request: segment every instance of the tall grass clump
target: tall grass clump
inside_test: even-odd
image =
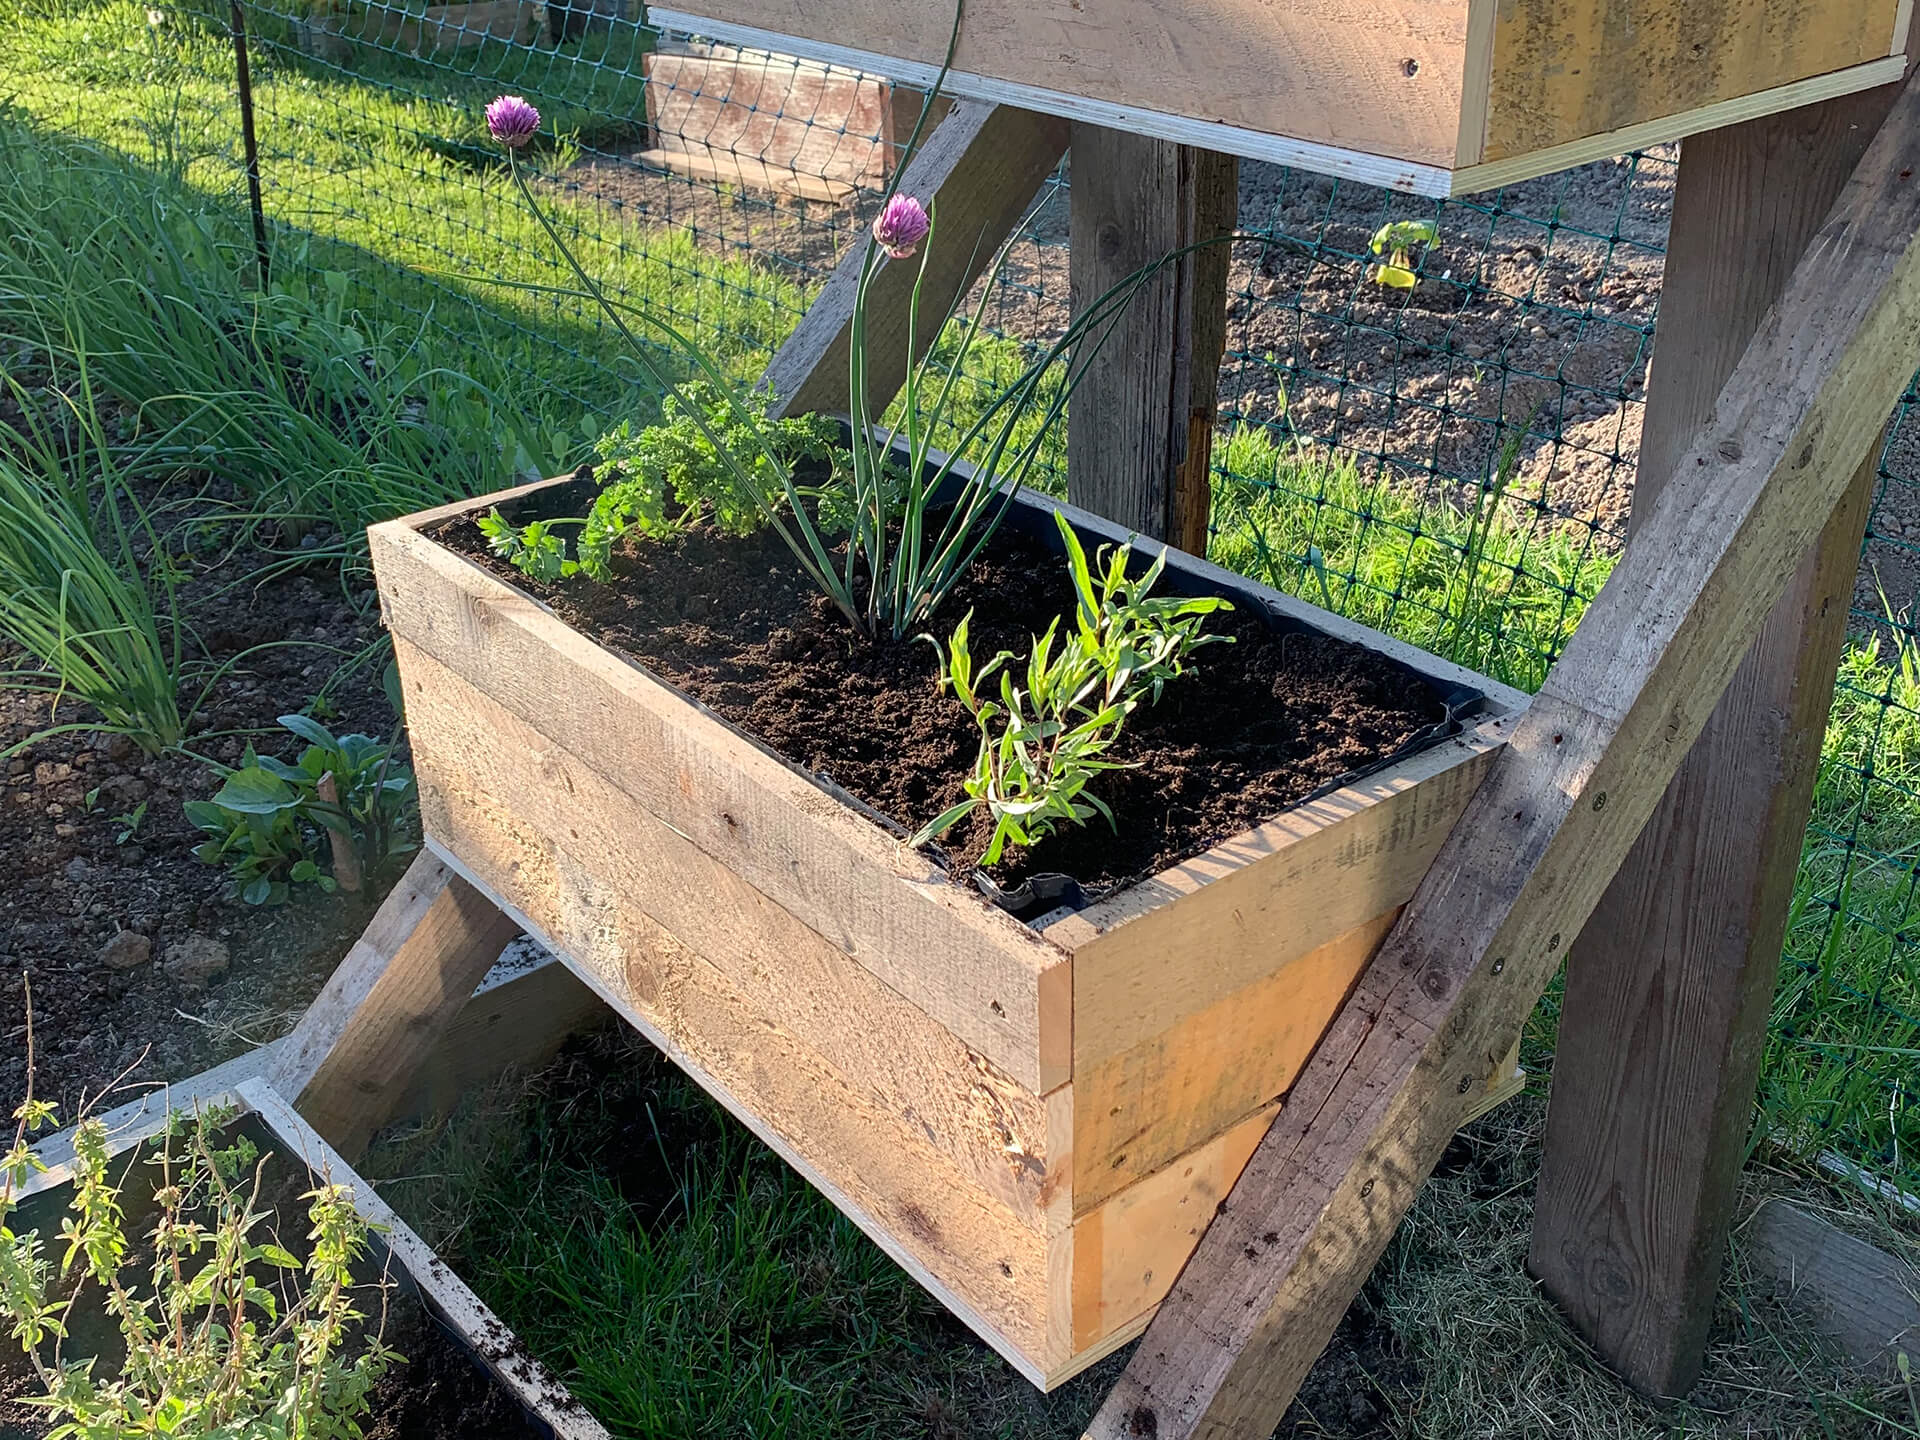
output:
[[[28,656],[24,668],[0,672],[0,684],[53,694],[56,729],[102,728],[127,735],[151,754],[180,742],[185,731],[178,697],[182,662],[181,634],[170,581],[156,572],[151,591],[140,564],[141,551],[152,556],[159,549],[146,515],[120,469],[89,391],[63,403],[68,413],[48,415],[26,388],[10,381],[11,397],[22,412],[21,429],[0,429],[0,566],[8,581],[0,590],[0,635]],[[70,697],[94,707],[100,718],[59,725],[59,702]]]
[[[354,537],[370,523],[512,479],[507,463],[532,448],[511,407],[470,377],[433,362],[420,330],[406,331],[348,309],[346,277],[292,266],[289,281],[264,294],[253,289],[251,240],[225,208],[87,147],[51,144],[0,118],[0,275],[0,333],[24,343],[55,367],[86,367],[99,388],[126,408],[151,460],[230,481],[245,502],[240,513],[296,530],[322,522]]]

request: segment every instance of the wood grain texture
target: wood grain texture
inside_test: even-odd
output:
[[[1210,459],[1220,363],[1224,351],[1230,246],[1221,243],[1187,255],[1142,284],[1112,325],[1090,335],[1074,365],[1080,377],[1068,414],[1068,492],[1074,502],[1127,528],[1202,555],[1206,550],[1211,482]],[[1233,230],[1238,208],[1238,163],[1233,157],[1086,123],[1072,126],[1070,308],[1076,317],[1134,273],[1172,252]]]
[[[1108,101],[1441,165],[1451,163],[1456,141],[1466,37],[1466,0],[1389,0],[1363,9],[1330,0],[1300,0],[1284,6],[1207,3],[1202,0],[1111,0],[1099,5],[1034,6],[1021,0],[969,0],[954,65],[956,70]],[[944,6],[874,6],[847,0],[709,0],[681,12],[771,34],[834,44],[856,36],[863,51],[936,66],[946,50],[953,14]]]
[[[493,897],[590,984],[612,1007],[725,1104],[1001,1352],[1039,1382],[1049,1355],[1048,1236],[1002,1204],[928,1141],[916,1118],[901,1115],[798,1038],[778,1017],[765,1015],[727,976],[609,888],[596,886],[587,867],[562,848],[541,851],[525,841],[523,823],[500,810],[463,812],[457,834],[433,839],[476,883],[490,887],[493,875],[518,862],[515,890],[553,901],[555,932],[500,890]]]
[[[518,928],[485,898],[429,855],[421,853],[389,895],[281,1049],[272,1080],[341,1153],[357,1155],[375,1130],[389,1118],[421,1063],[464,1006]]]
[[[1726,1244],[1779,958],[1878,458],[1876,445],[1736,673],[1722,701],[1571,952],[1529,1266],[1592,1344],[1636,1387],[1655,1395],[1683,1396],[1698,1376]],[[1656,497],[1866,146],[1894,97],[1884,90],[1693,137],[1682,151],[1640,464],[1630,544],[1639,542]]]
[[[1141,1043],[1076,1069],[1074,1088],[1078,1111],[1072,1190],[1075,1213],[1086,1212],[1286,1092],[1399,913],[1395,906],[1345,935],[1290,959],[1281,959],[1269,973],[1200,1011],[1189,1013]]]
[[[1776,1200],[1764,1205],[1743,1230],[1739,1241],[1749,1270],[1776,1294],[1808,1316],[1819,1331],[1837,1340],[1855,1362],[1894,1380],[1897,1354],[1920,1352],[1920,1270],[1797,1206]]]
[[[1048,927],[1045,934],[1072,951],[1075,974],[1074,1067],[1076,1074],[1158,1038],[1169,1026],[1231,997],[1276,972],[1287,960],[1335,943],[1405,903],[1489,768],[1513,721],[1502,716],[1391,768],[1286,813],[1152,879]],[[1209,956],[1206,966],[1188,969],[1172,984],[1165,957],[1176,950]]]
[[[954,105],[924,139],[900,182],[900,192],[932,203],[938,225],[926,257],[914,354],[925,353],[949,310],[993,260],[1066,150],[1068,127],[1061,119],[1007,106],[965,100]],[[771,393],[773,414],[849,411],[849,327],[865,252],[864,235],[847,252],[801,321],[771,361],[760,384]],[[921,260],[883,263],[870,284],[868,304],[868,394],[871,414],[880,415],[908,374],[909,302]]]
[[[1087,1352],[1153,1309],[1166,1294],[1280,1108],[1270,1103],[1200,1148],[1116,1194],[1075,1221],[1073,1229],[1072,1308],[1075,1352]]]
[[[1920,356],[1920,91],[1908,88],[1721,393],[1712,415],[1656,500],[1643,543],[1630,546],[1294,1092],[1326,1101],[1289,1104],[1270,1130],[1087,1433],[1099,1440],[1135,1435],[1220,1437],[1266,1433],[1282,1412],[1431,1170],[1474,1089],[1484,1084],[1653,810],[1774,604],[1835,510]]]
[[[689,988],[714,975],[768,1028],[778,1027],[916,1136],[916,1147],[937,1151],[967,1182],[1035,1231],[1057,1230],[1067,1223],[1065,1154],[1053,1157],[1045,1105],[845,954],[652,817],[580,759],[404,640],[394,641],[406,691],[425,827],[497,895],[535,922],[617,994],[696,1051],[692,1034],[712,1003]],[[683,951],[703,962],[696,966],[663,962],[682,987],[668,991],[649,977],[650,958]],[[803,1116],[764,1115],[800,1149],[811,1152]],[[823,1171],[836,1173],[831,1158],[815,1157]]]
[[[1069,961],[1064,952],[965,889],[823,788],[705,710],[582,636],[537,603],[397,521],[369,531],[385,614],[392,630],[618,785],[632,802],[904,995],[1030,1091],[1041,1094],[1067,1079],[1071,1062]]]
[[[1695,0],[1689,4],[1627,5],[1611,0],[1498,0],[1484,159],[1496,161],[1684,112],[1885,57],[1893,41],[1898,0]]]
[[[531,1073],[553,1058],[569,1038],[612,1022],[612,1014],[602,1001],[557,961],[549,961],[495,984],[492,976],[478,988],[421,1063],[394,1107],[393,1118],[420,1118],[448,1113],[467,1095],[511,1072]]]

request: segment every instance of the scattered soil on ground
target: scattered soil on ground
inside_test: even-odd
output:
[[[977,755],[979,732],[963,705],[940,688],[932,651],[925,642],[865,643],[804,576],[778,538],[766,532],[741,540],[701,529],[666,542],[628,543],[608,585],[580,579],[542,588],[490,555],[475,523],[466,518],[444,524],[438,536],[510,582],[538,590],[564,619],[699,699],[794,763],[820,774],[911,831],[966,797],[961,786]],[[1318,634],[1272,632],[1262,617],[1241,609],[1211,617],[1206,631],[1234,639],[1196,649],[1188,671],[1130,717],[1111,758],[1132,767],[1100,775],[1089,788],[1114,809],[1117,831],[1098,821],[1068,827],[993,871],[1004,884],[1044,871],[1070,874],[1090,892],[1105,891],[1177,863],[1405,747],[1447,719],[1444,705],[1428,682],[1364,650]],[[1052,620],[1071,625],[1072,594],[1063,560],[1005,528],[943,606],[939,633],[971,612],[971,651],[977,667],[1004,650],[1023,658]],[[949,849],[962,863],[976,861],[989,844],[993,822],[979,810],[963,830],[950,831]]]
[[[325,692],[328,728],[386,736],[395,724],[376,662],[338,680],[333,673],[379,636],[370,583],[341,579],[338,562],[318,559],[264,579],[249,578],[271,557],[250,546],[222,550],[218,495],[185,501],[174,491],[165,516],[177,565],[189,573],[180,595],[190,654],[201,676],[230,664],[197,705],[182,752],[147,757],[124,738],[82,728],[39,740],[0,765],[0,1080],[0,1106],[10,1113],[25,1089],[26,1035],[23,976],[32,987],[37,1093],[59,1105],[63,1122],[128,1068],[126,1099],[162,1080],[194,1072],[280,1033],[310,1000],[369,918],[386,875],[359,897],[306,894],[279,910],[248,907],[231,895],[224,874],[190,855],[202,836],[182,814],[183,801],[209,798],[222,784],[220,773],[195,755],[232,765],[250,740],[263,752],[294,759],[302,744],[275,722]],[[0,752],[51,726],[87,722],[86,707],[15,689],[0,689]],[[0,671],[25,663],[21,657],[0,653]],[[200,689],[191,679],[180,698],[184,710]],[[308,548],[324,554],[329,537],[316,532]]]

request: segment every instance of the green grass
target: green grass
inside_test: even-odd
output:
[[[1452,495],[1422,494],[1383,474],[1364,475],[1351,458],[1304,443],[1282,440],[1263,428],[1243,427],[1226,436],[1215,452],[1212,560],[1529,691],[1537,689],[1615,560],[1587,533],[1529,517],[1510,502],[1483,507],[1481,515]]]
[[[385,1142],[365,1162],[383,1189],[607,1427],[618,1437],[777,1437],[781,1440],[893,1440],[912,1435],[1038,1440],[1066,1433],[1100,1383],[1091,1379],[1042,1398],[810,1186],[644,1041],[617,1029],[578,1043],[528,1089],[513,1077],[465,1107],[464,1122]]]

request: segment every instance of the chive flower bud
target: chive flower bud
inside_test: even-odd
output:
[[[930,231],[931,221],[921,202],[909,196],[895,194],[873,223],[873,237],[891,259],[900,259],[911,256]]]
[[[539,127],[540,117],[538,110],[521,96],[502,96],[489,103],[485,112],[489,132],[494,139],[509,149],[519,149],[525,146]]]

